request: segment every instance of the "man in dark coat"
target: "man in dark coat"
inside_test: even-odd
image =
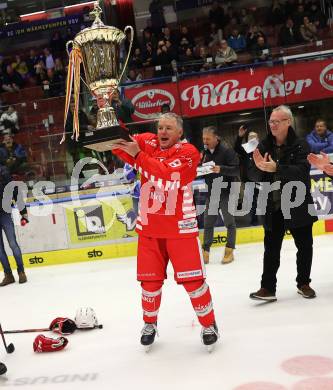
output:
[[[317,218],[314,211],[313,201],[310,191],[310,165],[306,159],[309,152],[309,147],[306,141],[297,137],[292,127],[293,116],[288,106],[279,106],[273,110],[269,122],[271,131],[254,152],[252,168],[249,172],[250,179],[257,182],[261,182],[263,188],[268,184],[273,187],[268,194],[267,206],[265,211],[264,222],[265,235],[264,240],[265,249],[263,263],[263,272],[261,282],[261,288],[257,291],[250,294],[250,298],[268,301],[276,301],[276,276],[280,263],[280,254],[282,243],[286,230],[290,231],[297,248],[297,292],[306,298],[313,298],[317,295],[310,285],[310,277],[313,253],[313,240],[312,227]],[[265,205],[259,195],[258,204]]]
[[[236,238],[236,225],[234,215],[230,212],[229,207],[230,200],[229,199],[231,182],[236,181],[236,178],[239,178],[239,160],[234,150],[227,148],[221,144],[220,136],[215,126],[211,126],[203,128],[203,141],[205,148],[201,163],[206,164],[212,161],[215,165],[212,168],[211,173],[205,175],[205,181],[208,188],[206,200],[206,207],[204,217],[204,231],[203,254],[205,263],[209,263],[209,252],[213,241],[214,229],[218,216],[221,211],[224,223],[227,229],[227,239],[224,256],[222,260],[222,264],[226,264],[231,262],[235,259],[233,252],[235,248]],[[216,188],[220,191],[217,194],[214,188]],[[221,188],[220,184],[227,184]]]

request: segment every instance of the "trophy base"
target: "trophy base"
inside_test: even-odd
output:
[[[107,127],[100,129],[95,130],[91,132],[86,132],[83,142],[83,146],[90,149],[100,152],[111,150],[114,143],[116,143],[122,140],[131,141],[131,139],[129,136],[129,131],[120,126],[113,126],[111,127]]]

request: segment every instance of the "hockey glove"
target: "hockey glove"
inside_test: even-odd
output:
[[[68,318],[58,317],[52,321],[49,327],[49,329],[55,332],[56,333],[63,335],[69,335],[73,333],[77,328],[75,322]]]
[[[35,352],[50,352],[59,351],[65,348],[68,343],[68,339],[64,337],[54,338],[45,337],[44,335],[40,334],[35,339],[33,343],[33,348]]]

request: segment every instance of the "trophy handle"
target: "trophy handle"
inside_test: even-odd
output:
[[[70,54],[69,47],[69,46],[73,44],[73,40],[71,40],[67,42],[66,45],[66,51],[69,57]]]
[[[121,80],[123,76],[127,66],[131,52],[132,47],[134,39],[134,30],[132,26],[126,26],[124,30],[124,32],[125,34],[127,30],[130,30],[131,32],[131,39],[129,47],[128,55],[123,67],[122,72],[120,76],[119,81]]]

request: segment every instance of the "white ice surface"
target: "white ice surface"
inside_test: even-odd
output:
[[[14,342],[16,351],[8,356],[0,344],[0,360],[7,365],[8,373],[0,378],[0,388],[43,389],[118,389],[153,390],[204,389],[232,390],[248,383],[262,381],[283,385],[287,389],[293,389],[293,384],[307,377],[291,375],[282,370],[281,363],[296,356],[314,355],[333,359],[333,235],[315,237],[312,283],[318,294],[317,299],[307,300],[297,294],[294,280],[296,275],[295,250],[292,239],[283,243],[281,265],[278,275],[278,301],[274,303],[257,303],[248,298],[249,293],[258,289],[262,268],[263,243],[238,246],[235,254],[236,261],[228,265],[219,264],[224,248],[212,249],[211,262],[207,267],[207,280],[211,288],[217,320],[221,334],[220,341],[212,355],[206,352],[199,338],[200,330],[188,297],[182,286],[177,286],[173,280],[172,268],[168,271],[169,277],[164,286],[158,326],[160,335],[151,351],[145,355],[139,341],[142,326],[140,287],[136,281],[135,262],[134,258],[27,269],[29,281],[26,285],[15,284],[0,289],[0,320],[4,329],[16,329],[47,327],[52,319],[58,316],[74,317],[76,309],[82,306],[90,306],[94,308],[100,323],[104,325],[104,330],[78,331],[69,337],[69,345],[61,352],[38,354],[33,352],[32,345],[36,333],[6,335],[7,343]],[[267,390],[254,385],[253,390]],[[333,377],[333,370],[327,377]],[[48,336],[57,336],[49,332]]]

